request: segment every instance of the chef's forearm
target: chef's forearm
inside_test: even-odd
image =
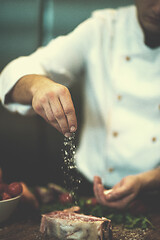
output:
[[[26,75],[19,79],[19,80],[11,90],[6,96],[5,101],[5,103],[10,103],[15,102],[23,104],[29,104],[31,105],[34,92],[35,92],[37,87],[41,84],[47,80],[50,81],[47,77],[39,75],[33,74],[31,75]]]
[[[160,189],[160,167],[159,167],[155,169],[147,172],[145,172],[141,174],[139,174],[139,179],[141,183],[141,188],[142,192],[144,190],[148,191],[152,190],[156,190]]]

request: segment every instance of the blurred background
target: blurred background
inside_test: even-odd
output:
[[[66,34],[73,30],[78,24],[88,18],[93,10],[105,8],[115,8],[132,4],[133,0],[33,0],[0,0],[0,72],[12,60],[20,56],[28,55],[34,51],[40,46],[45,45],[53,38]],[[21,116],[16,113],[9,113],[0,103],[0,166],[3,170],[4,179],[6,182],[19,181],[24,181],[31,185],[43,185],[49,182],[54,182],[63,185],[63,175],[61,168],[63,161],[61,150],[63,146],[63,136],[50,126],[42,119],[38,116],[27,117]],[[79,135],[83,122],[82,109],[83,103],[81,95],[82,87],[79,83],[70,89],[75,106],[78,120],[78,131],[76,137],[76,143],[78,146]]]

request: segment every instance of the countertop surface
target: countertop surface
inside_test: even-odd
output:
[[[29,206],[25,204],[20,203],[17,209],[14,213],[10,218],[10,219],[2,224],[0,224],[0,240],[43,240],[47,238],[41,233],[40,233],[39,229],[40,227],[41,215],[39,211],[36,211]],[[155,228],[154,229],[150,228],[145,230],[137,228],[133,229],[125,229],[123,225],[119,225],[113,226],[113,240],[160,240],[160,208],[158,208],[156,212],[155,209],[151,215],[151,221]],[[151,206],[155,205],[154,200]],[[50,238],[53,240],[55,239]]]

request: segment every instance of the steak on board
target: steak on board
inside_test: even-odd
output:
[[[72,207],[74,208],[63,210],[65,211],[56,211],[45,214],[42,215],[41,223],[40,227],[40,231],[49,237],[52,237],[49,239],[58,240],[111,240],[112,238],[112,233],[111,222],[110,220],[106,218],[102,218],[76,213],[78,207]]]

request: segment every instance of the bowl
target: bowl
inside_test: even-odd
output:
[[[22,194],[18,196],[16,196],[16,197],[5,200],[1,200],[0,203],[0,223],[1,223],[9,219],[9,218],[15,210],[18,204]]]

